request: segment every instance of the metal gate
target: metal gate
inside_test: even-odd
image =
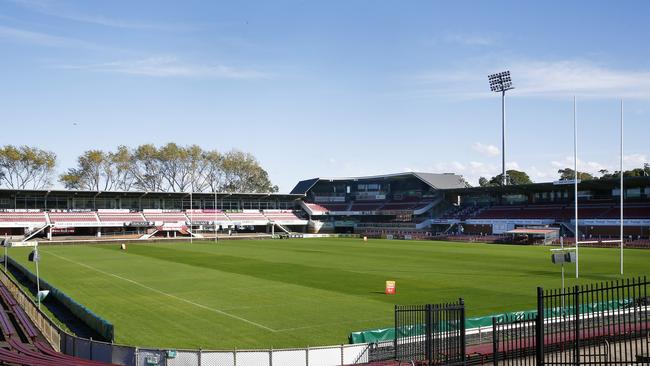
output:
[[[455,303],[418,305],[410,306],[395,306],[395,359],[398,361],[415,362],[426,365],[465,365],[465,309],[463,299]]]

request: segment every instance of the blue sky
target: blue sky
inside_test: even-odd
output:
[[[318,176],[349,176],[406,171],[456,172],[475,185],[479,177],[500,173],[500,96],[489,92],[486,74],[511,69],[515,88],[508,96],[508,166],[527,171],[535,181],[555,181],[558,168],[572,166],[572,95],[578,96],[581,170],[616,169],[618,158],[618,126],[620,97],[625,101],[626,168],[637,167],[650,160],[648,141],[650,110],[650,29],[647,25],[649,2],[549,1],[535,3],[518,1],[450,2],[420,1],[271,1],[248,2],[186,1],[90,1],[0,0],[0,121],[6,143],[34,145],[55,151],[60,158],[59,171],[74,165],[76,157],[86,149],[112,149],[119,144],[166,143],[195,144],[224,151],[235,147],[255,154],[282,192],[288,192],[298,180]]]

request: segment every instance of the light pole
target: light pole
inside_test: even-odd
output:
[[[514,89],[509,71],[506,71],[489,75],[488,78],[491,91],[501,93],[502,103],[501,102],[502,118],[502,184],[504,187],[507,183],[506,168],[506,139],[505,126],[506,122],[505,115],[505,94],[507,90]]]

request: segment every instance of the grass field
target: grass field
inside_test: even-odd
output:
[[[119,250],[118,245],[41,246],[41,276],[115,325],[116,342],[142,346],[215,349],[315,346],[345,343],[351,331],[391,326],[393,322],[393,304],[418,304],[465,298],[469,316],[512,310],[534,309],[536,286],[559,287],[560,268],[551,264],[549,248],[434,242],[372,240],[365,244],[359,239],[297,239],[289,240],[223,241],[219,243],[178,243],[129,245],[127,252]],[[607,249],[585,249],[580,251],[582,283],[618,278],[618,251]],[[626,277],[650,273],[650,251],[626,250]],[[26,261],[29,248],[11,248],[10,255],[33,270],[34,264]],[[383,295],[384,280],[396,280],[398,294],[394,296]],[[568,266],[567,286],[575,284],[573,266]]]

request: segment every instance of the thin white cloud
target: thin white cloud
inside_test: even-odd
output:
[[[442,36],[442,41],[446,43],[463,45],[466,46],[489,46],[494,45],[497,41],[497,37],[493,35],[485,34],[478,34],[456,33],[447,33]]]
[[[500,151],[495,145],[488,144],[484,144],[479,142],[475,142],[472,146],[472,149],[480,153],[491,157],[499,155]]]
[[[521,96],[550,97],[559,97],[576,96],[584,98],[613,98],[650,99],[650,70],[634,70],[612,67],[587,60],[572,59],[564,60],[520,60],[482,59],[467,60],[464,67],[418,73],[411,79],[417,82],[420,88],[426,87],[426,96],[445,96],[455,98],[481,98],[490,96],[490,92],[486,90],[487,80],[486,75],[506,69],[511,71],[515,89],[511,92]]]
[[[130,20],[107,17],[102,15],[89,14],[65,7],[63,4],[46,0],[12,0],[12,2],[28,10],[42,14],[68,20],[85,23],[109,27],[127,29],[164,31],[167,30],[175,30],[180,31],[193,29],[194,28],[183,24],[159,23],[137,20]]]
[[[174,57],[164,56],[166,57],[151,57],[142,59],[115,61],[103,63],[82,65],[64,65],[59,68],[83,70],[94,72],[99,72],[125,74],[154,77],[203,77],[219,79],[261,79],[270,78],[269,74],[257,70],[237,68],[218,64],[211,65],[186,63]]]
[[[31,31],[22,29],[0,25],[0,38],[8,41],[33,44],[42,46],[63,48],[67,47],[74,48],[103,48],[92,43],[76,39],[58,36],[45,33]]]

